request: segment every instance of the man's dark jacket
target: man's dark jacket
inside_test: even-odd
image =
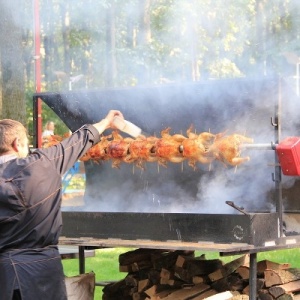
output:
[[[0,285],[1,289],[0,300],[11,300],[14,289],[19,289],[23,300],[41,299],[46,300],[62,300],[67,299],[61,260],[57,247],[58,241],[62,226],[61,208],[61,196],[62,176],[92,146],[101,140],[98,131],[91,125],[87,125],[73,133],[71,137],[64,140],[59,144],[48,148],[37,150],[26,158],[16,158],[0,164]]]

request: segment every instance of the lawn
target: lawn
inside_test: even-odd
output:
[[[118,258],[120,254],[134,249],[124,248],[110,248],[108,249],[99,249],[95,251],[95,257],[90,257],[86,258],[85,267],[87,272],[93,271],[96,275],[96,282],[118,280],[122,279],[128,274],[119,272]],[[286,250],[280,250],[258,253],[257,260],[259,261],[265,259],[280,263],[290,263],[293,268],[300,268],[300,249],[288,249]],[[79,264],[78,259],[71,259],[67,260],[63,260],[63,264],[66,276],[74,276],[79,274]],[[231,256],[219,257],[219,254],[214,252],[198,252],[194,255],[198,256],[205,253],[207,259],[219,258],[226,263],[236,258],[238,256]],[[94,299],[98,300],[102,299],[102,286],[96,286],[95,295]]]

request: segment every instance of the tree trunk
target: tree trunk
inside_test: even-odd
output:
[[[116,45],[115,38],[115,5],[114,1],[111,1],[110,5],[111,6],[107,8],[106,17],[106,68],[105,85],[108,86],[114,86],[114,79],[115,81],[117,71],[115,51],[115,43]]]
[[[0,21],[0,37],[2,84],[2,109],[1,118],[8,118],[15,119],[25,124],[26,118],[26,111],[24,87],[24,69],[22,57],[22,27],[20,15],[23,9],[23,2],[19,0],[12,1],[0,0],[0,7],[2,14]]]
[[[150,14],[150,10],[151,0],[140,0],[138,5],[139,5],[138,9],[139,13],[139,26],[137,40],[137,45],[139,48],[139,57],[143,58],[144,56],[143,62],[139,66],[138,73],[137,75],[139,83],[144,84],[149,81],[149,77],[150,71],[149,69],[150,65],[146,55],[143,53],[147,53],[146,46],[150,43],[151,37]]]

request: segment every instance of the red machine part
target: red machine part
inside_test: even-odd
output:
[[[288,137],[285,139],[276,146],[276,150],[278,157],[279,162],[281,166],[283,174],[289,176],[300,176],[300,137]]]

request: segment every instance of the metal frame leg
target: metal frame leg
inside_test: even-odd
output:
[[[257,253],[250,253],[250,275],[249,280],[250,290],[249,299],[252,300],[256,300],[257,296]]]
[[[84,274],[85,272],[85,247],[83,246],[78,246],[79,254],[79,270],[80,274]]]

